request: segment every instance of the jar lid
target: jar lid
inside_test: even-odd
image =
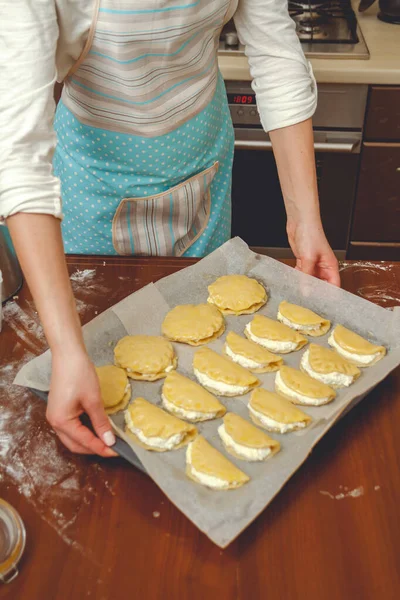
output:
[[[18,512],[8,503],[4,500],[0,498],[0,582],[8,583],[14,579],[18,574],[17,564],[21,557],[25,547],[26,537],[26,531],[22,520]]]

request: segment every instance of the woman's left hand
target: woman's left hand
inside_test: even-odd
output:
[[[338,262],[327,240],[320,220],[316,220],[309,222],[303,222],[295,223],[288,221],[287,230],[290,246],[296,258],[296,269],[340,287],[340,279]]]

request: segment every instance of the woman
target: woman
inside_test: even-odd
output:
[[[272,140],[287,212],[287,230],[298,268],[339,286],[338,266],[322,230],[318,204],[311,119],[316,105],[316,84],[303,54],[284,0],[205,0],[13,0],[0,0],[2,48],[1,107],[0,215],[8,224],[27,280],[36,303],[52,353],[53,367],[47,417],[62,441],[71,451],[111,456],[114,437],[101,404],[96,373],[86,353],[65,263],[60,223],[66,252],[88,254],[145,254],[204,256],[230,237],[230,191],[233,150],[233,133],[224,87],[217,65],[218,37],[223,24],[233,15],[250,64],[261,119]],[[53,87],[56,80],[64,80],[63,94],[54,119]],[[88,412],[98,438],[80,423],[79,414]]]

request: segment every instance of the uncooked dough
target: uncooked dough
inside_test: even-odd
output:
[[[261,308],[267,301],[267,294],[265,289],[256,279],[243,275],[234,275],[221,276],[212,284],[208,287],[209,295],[208,302],[215,305],[225,314],[241,315],[246,314],[252,314]]]
[[[207,304],[201,304],[195,305],[189,304],[187,305],[180,305],[171,310],[166,316],[162,325],[162,332],[164,336],[173,341],[184,343],[194,346],[202,345],[216,339],[224,333],[225,329],[225,323],[224,318],[220,311],[214,306]]]
[[[111,365],[106,365],[95,368],[98,376],[100,387],[101,396],[105,410],[107,414],[113,414],[121,410],[125,409],[128,404],[131,397],[131,387],[126,372],[121,368]]]
[[[164,377],[177,366],[177,359],[172,344],[161,336],[135,335],[123,337],[117,344],[114,350],[115,364],[120,367],[124,368],[130,378],[138,380],[153,381]]]

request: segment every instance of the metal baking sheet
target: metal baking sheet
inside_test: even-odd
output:
[[[142,472],[146,473],[146,470],[142,464],[132,448],[123,440],[121,438],[117,438],[115,445],[113,446],[113,450],[120,456],[125,459]],[[48,392],[44,392],[33,388],[29,388],[34,394],[47,403],[48,397]],[[93,428],[87,415],[82,415],[81,418],[82,423],[87,426],[93,431]]]

